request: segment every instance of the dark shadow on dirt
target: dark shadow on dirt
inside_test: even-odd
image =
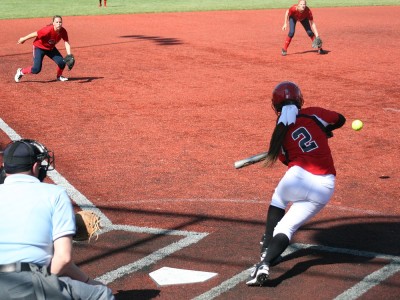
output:
[[[360,256],[345,254],[338,253],[326,252],[316,247],[311,247],[306,249],[302,249],[284,257],[283,262],[297,259],[306,256],[312,256],[311,260],[308,260],[297,263],[291,268],[280,276],[279,277],[270,279],[264,286],[271,287],[276,287],[284,281],[294,277],[300,275],[305,272],[309,269],[315,266],[324,265],[328,265],[348,263],[355,264],[361,264],[372,259],[371,257]],[[339,280],[343,279],[343,274],[337,274],[337,279]]]
[[[86,83],[91,82],[95,80],[103,79],[105,77],[70,77],[68,81],[78,81],[80,83]]]
[[[318,54],[318,50],[308,50],[304,51],[291,53],[293,55],[298,55],[302,54],[313,53]],[[330,53],[332,51],[328,50],[324,50],[318,55],[325,55]],[[286,55],[290,55],[289,53]]]
[[[152,41],[157,44],[160,45],[164,46],[179,45],[184,43],[180,40],[175,38],[167,38],[156,36],[135,35],[127,35],[125,36],[120,36],[123,38],[129,38],[143,40],[147,40]]]
[[[383,256],[400,256],[400,224],[399,217],[371,217],[349,218],[342,220],[326,220],[308,224],[303,230],[317,230],[311,237],[315,244],[324,246],[313,246],[303,249],[298,250],[284,257],[282,262],[293,260],[310,255],[311,259],[297,263],[289,270],[280,276],[276,278],[269,280],[265,286],[276,287],[284,281],[291,278],[299,275],[311,268],[318,265],[328,265],[348,263],[353,264],[361,264]],[[315,228],[327,222],[345,222],[350,220],[355,223],[347,224],[339,224],[325,228]],[[336,279],[340,280],[342,275],[338,274]],[[399,221],[389,221],[392,219]],[[390,258],[388,257],[388,263]]]
[[[91,82],[95,80],[103,79],[105,77],[69,77],[67,82],[71,82],[86,83]],[[24,80],[20,83],[18,84],[29,83],[42,83],[47,84],[50,82],[57,82],[57,80],[56,79],[52,79],[50,80]]]
[[[122,246],[118,246],[116,249],[112,249],[106,248],[109,250],[104,251],[104,253],[93,256],[77,262],[78,265],[81,266],[95,262],[103,258],[106,258],[112,255],[123,253],[127,251],[134,251],[138,246],[149,243],[154,242],[159,239],[168,234],[169,231],[176,230],[183,230],[190,225],[197,224],[206,220],[201,217],[199,218],[193,219],[189,221],[184,222],[180,225],[172,229],[166,230],[165,229],[165,233],[161,233],[157,234],[149,235],[149,237],[144,238],[136,239]],[[73,245],[77,249],[86,249],[94,246],[86,242],[78,242]],[[209,261],[209,257],[208,259],[205,261]]]
[[[355,223],[347,224],[342,223],[346,220],[341,220],[342,224],[337,224],[336,225],[318,230],[312,236],[316,244],[342,248],[346,248],[397,256],[400,255],[400,217],[373,217],[371,216],[367,218],[358,218],[350,219]]]
[[[160,294],[160,290],[146,289],[144,290],[129,290],[127,291],[119,290],[118,293],[114,294],[116,300],[133,300],[131,299],[143,300],[152,299],[158,297]]]
[[[400,216],[375,216],[357,217],[347,217],[327,219],[308,222],[299,231],[306,231],[310,233],[309,244],[331,247],[349,249],[351,253],[355,253],[359,251],[390,255],[400,255],[400,247]],[[182,219],[174,227],[163,233],[153,235],[130,242],[115,249],[110,250],[90,258],[87,258],[79,262],[80,266],[85,265],[109,256],[133,249],[140,245],[154,242],[163,236],[168,234],[169,230],[185,230],[193,225],[200,224],[211,221],[223,224],[220,226],[239,226],[242,224],[264,227],[264,223],[260,221],[254,221],[225,217],[219,217],[201,214],[179,213],[172,213],[160,211],[156,211],[102,206],[97,206],[103,213],[112,212],[129,212],[133,216],[141,218],[156,218],[161,216],[167,218]],[[336,263],[352,261],[358,260],[363,261],[367,259],[361,255],[351,254],[350,258],[342,258],[346,254],[334,252],[327,257],[324,253],[317,261],[310,262],[311,265]],[[289,260],[309,250],[300,250],[284,258],[285,261]],[[291,274],[297,274],[302,270],[304,270],[311,266],[300,265]],[[296,234],[292,242],[295,243],[305,243],[302,240],[296,241]],[[88,246],[83,244],[77,246],[83,248]],[[208,258],[204,260],[209,262],[214,259]],[[86,209],[82,205],[81,209]],[[219,263],[216,259],[214,263]],[[367,260],[371,259],[370,255]]]

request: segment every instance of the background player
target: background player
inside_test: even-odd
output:
[[[328,137],[333,136],[332,130],[342,127],[346,121],[344,116],[336,112],[317,107],[302,108],[304,102],[302,94],[298,86],[292,82],[284,81],[275,87],[272,97],[272,105],[279,117],[271,139],[265,166],[272,166],[278,159],[289,168],[275,189],[267,214],[266,229],[261,250],[262,254],[262,261],[253,267],[247,285],[263,285],[269,276],[269,269],[276,261],[287,247],[294,233],[308,220],[320,211],[329,201],[334,191],[336,172],[328,143]],[[285,210],[290,201],[292,205],[285,215]]]
[[[311,40],[314,41],[315,38],[319,36],[318,32],[317,27],[313,19],[313,16],[311,11],[307,5],[306,1],[302,0],[296,4],[291,7],[286,11],[285,16],[284,24],[282,28],[283,32],[287,27],[288,22],[289,24],[289,31],[288,35],[285,40],[284,45],[281,51],[283,56],[287,55],[287,50],[295,33],[296,24],[298,20],[303,26]],[[325,51],[321,48],[319,48],[318,51],[319,54],[325,54]]]
[[[57,72],[56,79],[59,81],[66,81],[69,79],[61,75],[65,67],[65,62],[56,45],[62,38],[64,41],[67,54],[71,54],[71,48],[68,37],[68,34],[66,30],[62,25],[62,17],[57,15],[53,17],[52,23],[37,31],[20,38],[16,44],[22,44],[29,39],[36,38],[33,42],[33,66],[17,69],[15,76],[15,81],[19,82],[24,75],[32,73],[33,74],[37,74],[41,72],[44,56],[47,56],[53,60],[57,65]]]
[[[104,0],[104,7],[107,7],[107,0]],[[102,0],[99,0],[99,7],[103,6],[102,5]]]

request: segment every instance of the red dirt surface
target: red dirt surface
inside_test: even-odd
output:
[[[154,14],[87,17],[65,17],[64,21],[77,62],[73,70],[65,73],[70,82],[55,82],[55,64],[46,58],[41,74],[24,76],[18,85],[13,80],[16,69],[31,64],[31,41],[17,46],[17,39],[49,23],[49,19],[1,20],[0,117],[21,136],[39,140],[55,152],[57,171],[106,214],[113,224],[118,224],[210,233],[203,240],[137,272],[118,279],[110,284],[118,299],[193,299],[250,267],[258,259],[260,238],[264,230],[265,215],[272,192],[285,170],[284,165],[266,170],[257,165],[238,170],[233,169],[234,161],[266,150],[276,117],[270,107],[270,94],[276,83],[289,79],[300,85],[307,106],[322,106],[343,113],[348,121],[330,141],[338,173],[336,191],[329,205],[294,236],[293,242],[351,249],[400,256],[399,160],[400,136],[400,91],[398,81],[400,37],[400,7],[361,7],[312,9],[328,55],[318,55],[311,47],[311,42],[300,25],[285,58],[279,53],[286,34],[280,30],[285,10]],[[247,288],[243,281],[217,299],[310,299],[333,299],[387,264],[388,260],[307,250],[302,250],[273,269],[269,288]],[[105,233],[95,244],[76,246],[77,262],[95,277],[142,257],[179,239],[174,235],[151,239],[145,234]],[[147,274],[164,266],[215,272],[219,275],[204,283],[163,287],[157,286]],[[400,284],[398,272],[362,295],[361,299],[397,299]],[[350,128],[353,119],[362,119],[365,127],[357,133]],[[0,146],[4,146],[10,139],[0,130]]]

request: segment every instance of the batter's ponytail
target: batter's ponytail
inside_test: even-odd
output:
[[[275,128],[270,141],[268,152],[264,165],[265,167],[269,167],[273,165],[275,163],[279,156],[283,143],[284,140],[289,127],[289,125],[285,125],[282,123],[278,123]]]

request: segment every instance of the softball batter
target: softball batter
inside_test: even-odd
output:
[[[272,95],[272,105],[279,118],[271,138],[265,166],[272,166],[278,159],[289,168],[275,189],[267,214],[266,229],[261,250],[262,261],[255,265],[246,284],[251,285],[263,285],[268,278],[270,266],[275,264],[288,245],[294,233],[307,221],[319,212],[329,201],[334,191],[336,172],[328,142],[328,138],[333,136],[332,131],[343,126],[346,120],[344,116],[336,112],[319,107],[313,107],[303,108],[303,96],[298,86],[294,82],[285,81],[276,86]],[[285,215],[285,210],[289,203],[293,204]]]
[[[285,56],[287,55],[287,50],[295,33],[296,23],[300,22],[306,31],[307,34],[313,42],[315,38],[319,36],[316,24],[315,24],[312,13],[307,4],[305,0],[300,0],[296,6],[296,4],[291,7],[286,11],[285,16],[284,24],[282,28],[283,32],[287,29],[287,25],[289,22],[289,31],[288,35],[285,40],[284,45],[281,51],[282,55]],[[326,52],[321,48],[319,48],[318,51],[319,54],[325,54]]]

